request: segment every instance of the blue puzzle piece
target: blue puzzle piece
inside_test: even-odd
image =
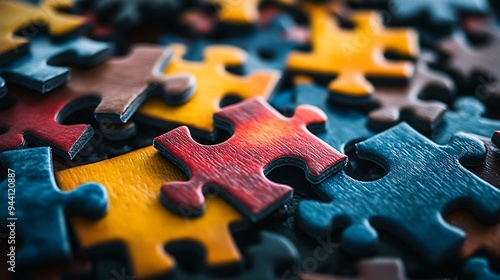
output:
[[[93,66],[105,60],[113,54],[113,48],[111,44],[92,40],[85,38],[78,38],[58,43],[52,42],[50,38],[46,36],[41,35],[30,39],[30,52],[14,61],[0,68],[0,73],[7,82],[15,83],[28,88],[42,93],[46,93],[54,89],[67,83],[70,78],[70,70],[68,67],[56,66],[50,64],[72,64],[83,67],[88,67]]]
[[[230,45],[238,47],[248,52],[247,60],[243,66],[244,73],[250,73],[256,70],[267,70],[271,69],[280,70],[284,70],[287,57],[290,51],[298,47],[300,43],[284,38],[285,33],[295,26],[294,20],[288,15],[280,14],[272,19],[267,27],[254,30],[252,32],[217,40],[189,39],[185,39],[172,35],[163,36],[159,42],[162,45],[168,45],[174,43],[181,43],[187,45],[187,53],[183,58],[190,60],[201,61],[203,58],[203,51],[207,46],[214,45]]]
[[[22,246],[17,245],[16,258],[18,266],[29,265],[37,265],[68,261],[71,256],[70,240],[66,229],[65,214],[83,216],[89,218],[100,218],[106,214],[108,207],[108,198],[106,190],[102,185],[95,183],[88,183],[83,185],[75,191],[63,192],[57,188],[53,172],[51,148],[46,147],[8,151],[0,154],[0,159],[3,165],[10,171],[6,180],[0,183],[1,205],[7,206],[12,205],[15,209],[0,212],[0,218],[4,221],[15,223],[15,230]],[[13,199],[8,199],[8,194],[16,195]],[[9,188],[9,183],[15,186],[14,188]]]
[[[376,162],[381,165],[388,171],[387,175],[375,181],[364,182],[353,179],[344,172],[337,173],[315,188],[318,193],[330,202],[305,201],[300,203],[298,209],[298,223],[308,233],[314,236],[325,236],[335,227],[347,226],[342,235],[341,244],[346,251],[355,255],[371,255],[377,251],[378,237],[374,227],[383,228],[395,234],[405,241],[432,264],[437,264],[458,251],[464,239],[464,232],[450,226],[444,222],[441,213],[463,208],[470,210],[479,218],[487,222],[494,222],[500,219],[500,191],[476,176],[463,167],[461,163],[473,165],[482,163],[486,154],[486,148],[482,142],[463,134],[457,134],[447,146],[439,146],[418,133],[405,122],[356,145],[358,157]]]
[[[444,115],[444,120],[442,126],[436,128],[431,138],[438,144],[447,144],[453,135],[459,132],[471,133],[488,138],[496,131],[500,129],[500,120],[498,120],[483,118],[482,116],[486,111],[484,105],[478,100],[472,97],[463,97],[456,100],[454,106],[456,110],[448,110]]]
[[[464,267],[462,271],[462,279],[485,280],[500,280],[500,274],[495,274],[491,272],[488,265],[488,261],[485,259],[476,257],[468,260]]]
[[[370,138],[370,137],[376,134],[367,127],[367,116],[357,110],[335,105],[329,104],[328,100],[329,94],[326,89],[318,86],[307,84],[300,84],[295,86],[294,90],[279,93],[274,96],[270,103],[276,108],[287,115],[293,114],[295,107],[299,105],[306,104],[312,105],[317,107],[324,111],[328,117],[326,132],[316,135],[339,151],[343,151],[346,145]]]
[[[5,81],[1,76],[0,79],[0,98],[4,97],[5,96],[7,92],[7,88],[5,82]]]

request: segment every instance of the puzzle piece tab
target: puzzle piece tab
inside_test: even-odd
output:
[[[398,61],[390,61],[384,58],[384,51],[391,50],[405,56],[416,56],[418,52],[418,41],[416,33],[409,29],[387,29],[383,26],[381,18],[376,12],[354,12],[352,18],[355,26],[353,30],[343,29],[338,26],[333,17],[325,7],[320,5],[309,5],[305,7],[310,17],[312,32],[312,49],[311,53],[293,52],[289,55],[287,64],[288,69],[293,72],[308,73],[324,76],[337,76],[329,83],[328,88],[334,95],[337,102],[366,102],[374,91],[373,86],[365,77],[373,77],[387,79],[409,79],[412,75],[414,69],[410,62]]]
[[[31,50],[28,54],[8,64],[4,67],[0,67],[0,72],[7,81],[18,84],[38,92],[46,93],[69,82],[70,74],[69,68],[65,67],[50,65],[50,62],[69,64],[85,67],[95,66],[111,56],[113,53],[113,49],[112,45],[103,42],[99,42],[84,38],[78,38],[58,43],[54,43],[47,36],[36,36],[30,39]]]
[[[368,259],[362,260],[357,263],[358,273],[359,276],[355,278],[349,277],[330,276],[324,275],[309,274],[305,274],[301,275],[301,280],[353,280],[357,279],[362,280],[406,280],[407,278],[405,274],[403,263],[399,259],[383,258],[376,258],[374,259]]]
[[[347,158],[309,132],[305,126],[323,130],[326,117],[319,109],[307,105],[299,106],[293,118],[285,118],[260,98],[253,98],[235,105],[229,106],[214,114],[215,125],[235,133],[226,141],[215,145],[202,145],[195,142],[191,137],[187,126],[179,127],[154,139],[154,146],[192,178],[186,182],[172,182],[164,184],[161,191],[164,204],[173,211],[178,213],[183,209],[187,209],[192,216],[200,215],[203,211],[205,200],[202,190],[211,185],[216,185],[220,195],[228,200],[251,220],[258,220],[276,208],[292,194],[292,187],[274,183],[265,177],[268,172],[277,167],[285,165],[294,165],[304,169],[309,180],[318,183],[345,166]]]
[[[461,277],[464,279],[485,280],[500,280],[500,274],[496,274],[492,272],[489,268],[489,264],[487,260],[483,258],[476,257],[470,259],[465,265],[462,271]]]
[[[419,60],[416,66],[415,74],[406,86],[388,86],[375,88],[374,101],[380,107],[370,112],[368,117],[370,127],[380,131],[389,128],[401,121],[405,121],[420,131],[430,131],[442,121],[442,117],[447,108],[446,104],[436,101],[421,100],[419,97],[425,90],[431,87],[435,92],[431,93],[438,97],[447,97],[453,94],[454,88],[454,84],[452,80],[443,74],[428,69],[425,61]]]
[[[464,233],[446,224],[440,216],[441,212],[465,207],[471,210],[483,221],[494,222],[500,220],[500,191],[477,177],[460,164],[472,165],[482,163],[487,150],[480,141],[462,134],[456,135],[447,146],[439,146],[418,133],[407,124],[403,123],[356,145],[358,157],[379,163],[388,171],[387,175],[375,181],[364,182],[355,180],[342,172],[331,177],[316,188],[320,195],[331,202],[304,201],[299,204],[298,213],[298,224],[308,233],[314,236],[324,236],[337,227],[348,224],[342,235],[341,243],[344,250],[355,255],[366,255],[375,253],[378,245],[378,236],[373,227],[383,228],[401,237],[418,253],[432,264],[437,264],[445,260],[459,249],[464,240]]]
[[[108,199],[106,191],[102,185],[95,183],[88,183],[84,180],[74,186],[73,190],[69,192],[61,192],[55,182],[50,148],[42,147],[29,149],[4,152],[0,154],[0,158],[4,166],[9,169],[9,174],[6,180],[0,183],[2,196],[0,200],[4,206],[12,205],[14,210],[2,211],[0,216],[5,222],[11,218],[10,222],[15,224],[15,229],[23,245],[17,249],[16,256],[17,264],[21,266],[26,265],[39,265],[69,261],[71,257],[71,246],[65,222],[65,214],[82,216],[92,219],[101,218],[107,213]],[[8,198],[8,193],[13,198]]]
[[[97,222],[76,218],[72,219],[71,223],[77,235],[80,245],[85,249],[96,249],[110,242],[118,241],[125,244],[131,261],[134,276],[141,279],[166,273],[175,266],[175,261],[163,249],[165,244],[172,242],[189,240],[202,244],[206,251],[207,263],[212,266],[223,265],[239,261],[241,257],[229,231],[229,224],[241,220],[241,215],[219,198],[207,198],[206,213],[201,217],[194,219],[185,219],[166,210],[160,202],[159,193],[160,186],[166,182],[184,180],[186,176],[152,147],[147,147],[107,160],[58,172],[56,176],[59,186],[64,190],[72,190],[82,182],[90,180],[101,182],[107,187],[110,198],[110,210],[105,218]]]
[[[500,120],[490,119],[485,118],[481,116],[486,112],[483,104],[478,99],[471,97],[461,97],[455,101],[454,110],[448,110],[444,115],[442,125],[438,127],[436,127],[431,138],[438,144],[446,144],[455,133],[461,132],[470,133],[485,137],[490,137],[495,131],[500,129]]]
[[[43,23],[48,25],[51,36],[61,36],[74,31],[80,27],[85,23],[83,18],[76,16],[60,14],[57,10],[59,8],[69,8],[72,4],[73,0],[40,0],[40,4],[36,5],[30,4],[19,1],[4,0],[0,2],[0,17],[2,20],[0,26],[0,66],[5,64],[27,53],[29,49],[27,43],[27,39],[15,36],[14,33],[20,29],[31,24],[38,23]]]
[[[183,105],[173,106],[166,105],[153,98],[144,104],[139,110],[138,118],[151,124],[169,127],[176,126],[183,124],[193,129],[196,134],[208,138],[213,137],[213,131],[214,127],[212,119],[213,114],[220,110],[220,104],[224,97],[231,96],[244,99],[256,96],[269,97],[277,84],[280,77],[279,71],[257,71],[248,76],[241,77],[230,73],[224,69],[228,66],[240,66],[246,59],[246,53],[237,48],[228,46],[213,46],[205,48],[203,62],[187,61],[182,59],[186,48],[182,45],[171,45],[170,47],[173,51],[173,55],[168,66],[165,70],[166,74],[190,73],[195,76],[197,88],[191,99]]]

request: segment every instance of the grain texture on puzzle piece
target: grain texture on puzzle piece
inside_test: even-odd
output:
[[[11,82],[42,93],[46,93],[67,83],[70,78],[70,69],[67,67],[50,65],[56,61],[58,65],[65,64],[70,64],[81,67],[89,67],[94,66],[102,62],[113,54],[113,46],[108,43],[95,41],[85,38],[76,38],[62,42],[56,43],[46,36],[40,35],[30,39],[30,52],[24,56],[0,68],[0,72],[7,82]]]
[[[82,182],[90,180],[103,183],[109,191],[110,207],[107,216],[97,222],[78,218],[71,219],[71,224],[76,233],[80,246],[85,250],[97,249],[111,242],[121,242],[127,247],[134,275],[140,279],[165,274],[174,268],[175,260],[164,251],[164,246],[169,243],[179,241],[195,241],[205,248],[208,266],[218,266],[238,262],[241,257],[229,231],[229,224],[243,219],[241,215],[219,198],[208,198],[205,215],[194,219],[186,219],[169,212],[160,201],[160,186],[167,182],[186,179],[182,172],[173,165],[152,147],[147,147],[105,161],[56,172],[57,181],[62,190],[72,190]]]
[[[76,30],[86,22],[82,17],[61,14],[56,10],[59,8],[70,8],[73,2],[72,0],[40,0],[39,4],[35,5],[18,1],[5,0],[0,2],[0,17],[2,20],[0,27],[0,66],[1,66],[25,54],[29,51],[28,41],[26,38],[15,36],[14,33],[26,26],[37,23],[42,23],[48,25],[51,36],[62,36]]]
[[[355,26],[352,30],[339,27],[332,16],[324,6],[318,5],[307,5],[305,9],[308,13],[311,22],[312,34],[311,44],[313,49],[310,53],[300,52],[292,52],[289,56],[287,63],[288,71],[329,76],[337,76],[328,85],[328,89],[332,92],[336,101],[344,103],[352,103],[367,102],[374,91],[373,85],[365,78],[372,77],[387,79],[404,80],[411,78],[414,68],[410,62],[402,61],[391,61],[384,58],[384,52],[390,50],[407,57],[415,57],[418,53],[418,43],[417,34],[410,29],[387,29],[383,26],[380,16],[375,12],[354,12],[351,17]],[[360,45],[359,37],[366,38],[365,44]]]
[[[323,140],[334,148],[345,153],[345,147],[358,141],[366,139],[376,134],[373,130],[369,129],[367,125],[367,115],[358,110],[336,105],[330,103],[328,99],[329,94],[327,90],[323,87],[308,83],[301,83],[296,85],[292,90],[280,92],[274,95],[271,104],[280,111],[288,115],[292,114],[297,106],[306,104],[315,106],[322,110],[327,115],[328,119],[326,126],[326,132],[317,135]]]
[[[343,172],[330,177],[315,188],[319,195],[330,200],[331,202],[304,201],[299,204],[298,213],[298,223],[309,235],[322,236],[341,226],[339,219],[350,224],[342,233],[341,243],[344,250],[354,255],[369,255],[377,253],[378,243],[378,235],[374,228],[383,228],[404,240],[420,255],[432,264],[439,264],[457,252],[466,238],[463,232],[445,223],[441,216],[442,211],[450,211],[464,207],[470,208],[478,218],[485,222],[498,222],[500,218],[500,192],[491,185],[479,178],[462,166],[480,164],[485,159],[486,151],[483,142],[459,133],[445,146],[439,146],[418,133],[407,124],[403,123],[356,145],[358,156],[363,159],[369,159],[383,166],[389,172],[385,176],[375,181],[364,182],[353,179]]]
[[[253,264],[239,274],[233,276],[215,275],[210,276],[203,274],[186,273],[185,271],[179,271],[174,274],[174,279],[179,280],[232,280],[236,279],[241,280],[253,280],[257,279],[276,280],[284,279],[282,270],[298,264],[300,259],[299,253],[292,243],[284,237],[274,233],[266,231],[262,231],[258,233],[259,235],[259,242],[251,246],[243,254],[249,258],[248,262]]]
[[[154,125],[170,127],[181,125],[186,125],[193,129],[193,133],[206,138],[212,137],[214,127],[212,118],[213,114],[220,110],[220,104],[224,97],[231,96],[243,99],[258,96],[266,98],[270,96],[278,82],[281,74],[277,71],[257,71],[247,76],[240,76],[232,74],[226,71],[224,67],[241,65],[246,60],[247,56],[245,52],[237,48],[228,46],[213,46],[205,48],[203,62],[188,61],[184,60],[183,56],[186,50],[183,45],[171,45],[170,47],[173,51],[173,55],[164,72],[171,75],[185,73],[191,73],[196,78],[196,89],[191,100],[182,105],[176,106],[170,106],[153,99],[145,103],[138,111],[138,118]]]
[[[301,274],[301,280],[405,280],[407,279],[402,261],[398,259],[384,258],[376,258],[374,259],[368,259],[362,260],[357,263],[358,277],[349,277],[335,276],[315,274]]]
[[[54,176],[51,149],[46,147],[4,152],[0,154],[1,163],[9,169],[13,177],[8,176],[6,180],[0,184],[0,190],[4,195],[0,198],[0,202],[7,207],[12,200],[8,199],[7,194],[15,195],[15,210],[9,211],[2,211],[0,216],[5,222],[9,216],[17,218],[14,222],[17,236],[22,242],[16,253],[16,261],[19,266],[38,266],[52,264],[58,264],[70,261],[72,255],[70,241],[65,222],[66,215],[72,215],[82,216],[91,219],[97,219],[103,217],[108,209],[108,197],[105,189],[102,185],[84,180],[74,186],[73,190],[68,192],[61,191],[56,184]],[[15,179],[15,193],[11,192],[8,184],[9,180]]]
[[[399,86],[376,86],[373,97],[374,101],[380,107],[370,112],[368,117],[370,127],[380,131],[393,126],[399,122],[405,121],[420,131],[431,131],[442,119],[442,117],[447,108],[446,104],[439,101],[422,100],[419,97],[424,94],[424,91],[432,89],[432,93],[426,93],[427,98],[445,99],[454,93],[454,84],[452,80],[443,74],[429,69],[425,61],[421,58],[417,63],[414,76],[412,77],[407,85]]]
[[[478,99],[471,97],[460,97],[455,101],[453,110],[449,110],[444,113],[442,125],[436,126],[432,134],[432,139],[439,144],[446,144],[451,139],[453,135],[459,132],[469,133],[484,137],[491,137],[492,133],[500,129],[500,120],[485,118],[482,116],[487,112],[484,106]]]
[[[201,145],[192,139],[187,126],[180,127],[154,139],[154,146],[192,178],[186,182],[170,182],[162,186],[162,202],[173,211],[179,212],[179,209],[188,209],[193,216],[202,214],[205,202],[202,190],[211,185],[217,185],[217,192],[253,221],[258,220],[275,209],[292,195],[292,187],[272,182],[264,176],[274,168],[286,165],[298,166],[304,169],[309,180],[318,183],[345,166],[347,158],[316,137],[307,129],[324,130],[326,116],[317,108],[305,105],[298,107],[293,118],[287,118],[278,113],[261,98],[254,98],[226,107],[214,115],[215,125],[235,133],[227,141],[214,145]]]

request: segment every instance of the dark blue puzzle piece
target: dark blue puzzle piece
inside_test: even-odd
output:
[[[30,52],[24,56],[0,68],[0,74],[9,82],[15,83],[42,93],[46,93],[54,89],[67,83],[70,78],[70,70],[68,67],[56,66],[50,64],[72,64],[83,67],[88,67],[93,66],[103,61],[113,54],[113,46],[108,43],[95,41],[85,38],[78,38],[58,43],[52,42],[50,38],[46,36],[40,35],[30,39]]]
[[[0,159],[3,165],[9,169],[9,177],[0,184],[1,204],[15,206],[15,211],[2,211],[0,217],[3,221],[14,222],[17,235],[22,243],[22,246],[17,248],[16,260],[19,266],[28,265],[38,265],[50,263],[68,261],[71,256],[70,240],[66,229],[65,214],[83,216],[89,218],[100,218],[106,214],[108,207],[108,198],[106,190],[102,185],[95,183],[84,184],[75,191],[63,192],[58,189],[54,178],[51,149],[46,147],[8,151],[0,154]],[[14,178],[15,193],[9,189],[8,183],[12,183]],[[7,194],[15,194],[15,200],[9,200]],[[18,220],[8,220],[14,217]]]
[[[486,111],[484,105],[478,100],[472,97],[463,97],[456,100],[454,106],[456,110],[448,110],[444,115],[443,120],[444,118],[443,124],[439,127],[437,127],[433,133],[432,138],[437,144],[447,144],[453,135],[459,132],[471,133],[488,138],[496,131],[500,129],[500,120],[498,120],[483,118],[482,116]]]
[[[370,255],[376,252],[378,244],[378,236],[373,226],[386,229],[400,237],[432,264],[437,264],[458,251],[464,240],[464,232],[446,224],[440,214],[456,209],[464,208],[474,212],[478,218],[488,222],[496,222],[500,217],[500,192],[491,185],[480,179],[463,167],[461,163],[473,165],[482,163],[486,154],[486,148],[482,142],[463,134],[457,134],[447,146],[439,146],[418,133],[405,122],[356,145],[358,157],[376,162],[381,165],[388,171],[387,175],[375,181],[365,182],[356,180],[348,176],[343,171],[334,175],[315,188],[317,192],[330,202],[304,201],[298,205],[298,223],[308,233],[314,236],[325,236],[334,228],[348,225],[342,235],[341,245],[346,251],[355,255]]]
[[[267,27],[256,29],[251,32],[218,40],[196,39],[185,39],[172,35],[163,36],[159,43],[163,45],[168,45],[174,43],[181,43],[187,45],[187,53],[184,57],[188,60],[202,61],[203,57],[203,50],[210,45],[230,45],[238,47],[248,52],[248,56],[243,68],[244,73],[250,73],[256,70],[267,70],[272,69],[284,71],[287,57],[290,51],[296,48],[300,45],[298,42],[285,38],[285,34],[295,26],[294,20],[288,15],[280,14],[272,19]]]
[[[285,237],[263,230],[260,234],[260,242],[250,248],[244,253],[245,257],[252,265],[240,275],[231,276],[199,274],[191,274],[178,270],[174,272],[174,279],[183,280],[210,280],[214,279],[221,280],[248,280],[263,279],[270,280],[277,279],[282,279],[286,272],[281,270],[289,268],[299,263],[300,256],[294,245]]]
[[[490,271],[488,263],[486,259],[476,257],[468,260],[464,267],[462,272],[461,279],[482,280],[500,280],[500,274],[495,274]]]
[[[315,85],[305,84],[300,84],[295,86],[294,90],[279,93],[274,96],[270,103],[276,108],[287,115],[293,114],[295,107],[299,105],[306,104],[312,105],[317,107],[324,111],[328,117],[326,132],[316,135],[339,151],[344,151],[346,145],[366,139],[376,134],[367,127],[367,116],[358,110],[346,108],[345,106],[340,106],[329,104],[328,100],[329,94],[326,89]]]

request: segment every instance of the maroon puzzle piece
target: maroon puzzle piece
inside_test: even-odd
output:
[[[496,143],[494,142],[496,133],[495,133],[490,141],[484,138],[480,138],[484,143],[487,149],[487,155],[485,160],[483,164],[474,166],[468,166],[467,169],[475,174],[482,179],[486,181],[496,187],[500,189],[500,142]]]
[[[93,134],[91,126],[85,125],[78,125],[66,126],[59,123],[68,115],[80,109],[97,105],[95,116],[98,121],[104,121],[122,123],[126,122],[137,108],[151,94],[162,94],[169,103],[173,104],[185,101],[189,98],[194,86],[194,78],[188,74],[166,75],[162,73],[163,68],[167,65],[172,54],[172,50],[151,46],[137,46],[128,57],[111,59],[91,69],[72,69],[72,78],[67,85],[43,96],[22,88],[11,85],[8,94],[16,99],[16,104],[0,112],[0,132],[6,130],[0,137],[0,152],[25,146],[26,141],[53,147],[56,152],[73,158]]]
[[[288,118],[281,115],[262,99],[254,98],[225,108],[214,114],[215,125],[234,133],[226,142],[213,145],[203,145],[196,142],[191,138],[188,128],[184,126],[175,129],[154,139],[154,146],[189,175],[190,180],[186,182],[170,182],[163,185],[161,189],[163,204],[174,212],[190,216],[196,216],[202,214],[205,201],[202,191],[207,186],[217,186],[221,196],[227,199],[246,216],[255,221],[261,218],[278,206],[292,194],[292,187],[274,183],[265,177],[268,172],[277,167],[285,165],[299,166],[306,170],[307,178],[314,183],[318,183],[345,166],[347,158],[308,131],[306,126],[313,129],[324,129],[327,118],[323,112],[313,106],[303,105],[296,109],[294,117]]]

